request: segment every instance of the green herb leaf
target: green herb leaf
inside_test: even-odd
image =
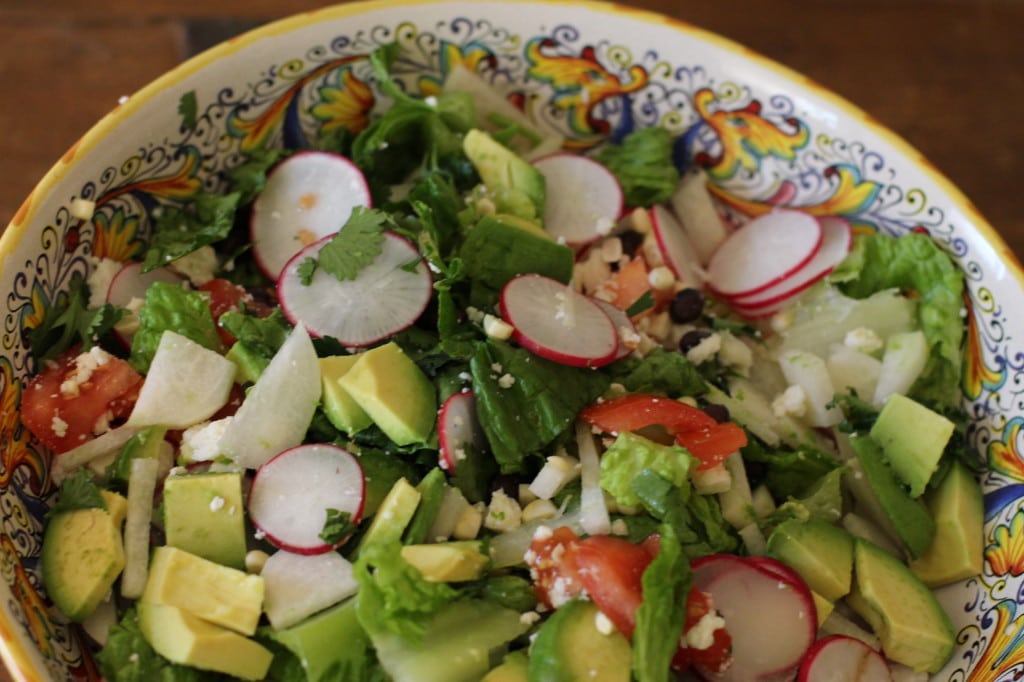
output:
[[[197,124],[197,100],[195,91],[193,90],[183,94],[180,98],[177,110],[182,119],[182,127],[190,131],[194,131]]]
[[[132,347],[129,361],[139,371],[146,374],[164,331],[172,330],[211,350],[222,351],[222,345],[211,310],[208,296],[204,292],[187,291],[179,285],[162,282],[156,282],[147,289],[145,302],[138,314],[140,326],[132,340]]]
[[[75,343],[80,342],[87,346],[91,346],[108,333],[126,312],[109,304],[105,304],[96,309],[88,309],[89,292],[84,278],[77,274],[72,279],[67,293],[59,305],[47,310],[43,322],[31,331],[29,341],[32,354],[37,361],[43,361],[57,357]]]
[[[241,195],[238,191],[226,195],[199,194],[188,206],[182,207],[168,205],[161,208],[154,227],[154,234],[143,261],[143,273],[165,265],[202,247],[225,239],[230,233]]]
[[[693,578],[688,559],[684,554],[675,531],[671,525],[663,524],[659,528],[660,541],[658,554],[645,570],[641,578],[642,590],[642,601],[636,612],[636,627],[632,638],[634,679],[638,682],[669,682],[671,663],[678,648],[686,617],[686,606]]]
[[[654,307],[655,303],[653,293],[651,290],[647,290],[625,310],[627,316],[632,317]]]
[[[751,439],[747,446],[741,450],[744,460],[766,465],[764,481],[775,498],[784,500],[793,497],[798,498],[803,496],[821,477],[840,466],[835,458],[812,448],[801,448],[797,450],[783,449],[771,450],[755,439]]]
[[[345,511],[341,511],[332,508],[328,508],[324,527],[319,536],[326,544],[334,545],[352,534],[357,529],[357,525],[352,522],[352,513]]]
[[[64,480],[61,486],[57,501],[49,511],[48,516],[70,511],[93,508],[107,509],[107,505],[101,494],[101,488],[96,484],[93,474],[86,469],[81,468],[76,470]]]
[[[608,366],[607,370],[612,380],[621,384],[630,392],[651,393],[676,398],[684,396],[698,396],[706,393],[707,385],[697,368],[680,353],[661,348],[656,348],[642,358],[627,357]]]
[[[387,213],[380,210],[357,207],[339,232],[319,250],[316,261],[316,266],[340,280],[352,280],[381,254],[384,240],[384,229],[393,222]],[[305,283],[307,276],[312,278],[312,270],[307,268],[305,261],[299,273]]]
[[[282,159],[290,154],[289,150],[277,149],[256,148],[249,153],[246,161],[230,170],[228,174],[231,190],[240,194],[238,205],[244,205],[249,203],[265,188],[268,171]]]
[[[241,342],[245,344],[269,360],[283,344],[292,328],[285,318],[280,308],[276,308],[269,316],[260,317],[232,310],[223,313],[219,319],[220,326]]]

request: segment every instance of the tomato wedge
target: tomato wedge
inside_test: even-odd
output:
[[[665,397],[648,394],[634,393],[608,399],[585,408],[580,414],[580,418],[605,432],[615,434],[625,431],[634,431],[653,425],[661,425],[674,434],[685,431],[709,428],[717,424],[713,418],[698,408]]]
[[[532,540],[526,559],[534,585],[534,591],[539,601],[549,609],[555,609],[566,601],[580,595],[583,591],[583,586],[579,581],[571,550],[580,542],[580,538],[569,527],[559,527],[547,536],[537,536]]]
[[[596,535],[582,540],[570,550],[577,572],[577,578],[593,601],[623,635],[631,639],[636,623],[636,611],[642,602],[642,575],[654,557],[643,547],[617,537]]]
[[[731,454],[748,444],[747,436],[743,429],[732,422],[716,423],[713,427],[677,433],[675,437],[676,443],[684,447],[701,461],[698,470],[704,470],[714,467]]]
[[[711,641],[708,647],[698,648],[690,646],[685,638],[681,644],[687,643],[678,650],[673,660],[673,667],[682,670],[696,664],[713,673],[723,672],[727,668],[731,653],[731,636],[724,626],[711,630]],[[690,632],[708,614],[714,612],[713,596],[693,587],[688,596],[684,632]]]

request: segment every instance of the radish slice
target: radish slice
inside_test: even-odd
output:
[[[745,557],[745,561],[787,583],[796,587],[802,587],[806,589],[806,583],[794,570],[775,559],[765,556],[751,556]]]
[[[304,284],[298,270],[305,260],[316,255],[330,238],[326,238],[305,248],[289,261],[282,272],[277,285],[278,297],[286,317],[293,323],[302,323],[313,336],[332,336],[348,347],[362,347],[389,337],[414,323],[428,305],[433,291],[431,275],[417,250],[408,240],[394,233],[386,232],[381,252],[373,263],[362,269],[354,279],[342,281],[318,267],[309,285]]]
[[[548,233],[557,240],[562,240],[572,246],[583,245],[608,233],[623,211],[623,195],[621,187],[615,175],[601,164],[587,157],[572,154],[556,153],[534,161],[533,165],[546,179],[546,196],[543,224]]]
[[[650,209],[651,224],[658,248],[665,264],[681,282],[688,286],[701,287],[701,281],[695,269],[700,263],[696,250],[679,222],[665,207],[658,205]]]
[[[726,225],[719,215],[707,186],[708,180],[706,173],[702,170],[687,172],[680,180],[670,199],[672,210],[682,225],[700,259],[700,265],[706,265],[717,248],[728,236]]]
[[[877,652],[860,640],[842,635],[834,635],[824,638],[815,643],[806,654],[800,668],[798,682],[884,682],[892,679],[890,669],[884,658]]]
[[[609,317],[615,329],[619,344],[614,360],[619,360],[629,355],[639,345],[640,337],[634,324],[626,313],[609,302],[594,298],[593,302]]]
[[[438,424],[439,450],[439,466],[451,475],[457,475],[459,462],[463,460],[473,452],[478,452],[486,447],[487,441],[476,415],[474,394],[467,390],[452,395],[445,401],[439,411]]]
[[[355,578],[352,564],[335,551],[316,555],[302,555],[280,550],[268,558],[260,574],[264,580],[265,592],[264,609],[272,626],[277,630],[289,627],[320,611],[329,607],[356,593],[359,585]]]
[[[127,306],[134,299],[144,299],[149,286],[156,282],[162,282],[170,284],[179,284],[183,281],[182,277],[167,268],[159,268],[143,273],[141,263],[135,262],[124,265],[112,278],[106,293],[106,302],[119,307]]]
[[[843,218],[832,216],[818,218],[822,229],[822,241],[821,248],[808,263],[790,276],[777,284],[755,294],[735,296],[730,302],[749,309],[784,303],[826,276],[847,257],[853,245],[853,234],[850,224]]]
[[[328,152],[308,151],[293,155],[281,162],[270,172],[264,189],[253,204],[250,228],[255,260],[268,277],[276,280],[289,259],[306,245],[338,231],[345,223],[355,207],[371,205],[371,194],[363,173],[348,158]]]
[[[757,294],[787,279],[806,265],[816,254],[821,247],[823,232],[820,222],[808,214],[792,210],[775,210],[752,220],[731,234],[714,253],[708,264],[708,285],[713,292],[727,299]]]
[[[618,351],[618,335],[610,319],[594,301],[578,293],[569,286],[541,275],[529,274],[511,279],[502,290],[499,303],[501,316],[514,327],[513,339],[525,348],[544,358],[567,365],[582,367],[600,367],[613,361]]]
[[[248,501],[248,507],[252,523],[278,548],[298,554],[321,554],[340,546],[347,538],[335,543],[327,543],[320,536],[324,528],[329,509],[350,513],[352,523],[358,523],[361,517],[365,496],[365,482],[362,470],[355,456],[340,447],[326,444],[308,444],[295,447],[278,454],[258,469],[253,480]]]
[[[702,669],[700,674],[707,679],[729,682],[745,682],[770,679],[793,672],[815,640],[817,625],[816,610],[810,592],[802,581],[796,584],[781,579],[773,566],[771,570],[733,555],[712,555],[693,562],[694,588],[710,593],[732,639],[732,662],[725,672],[716,674]]]

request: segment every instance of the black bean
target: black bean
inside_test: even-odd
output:
[[[700,344],[701,341],[711,336],[712,332],[706,329],[696,329],[688,332],[683,335],[679,342],[679,348],[680,352],[685,353]]]
[[[704,408],[705,413],[719,423],[724,423],[730,421],[730,412],[725,406],[711,403]]]
[[[623,254],[632,257],[640,247],[645,237],[640,233],[634,230],[627,230],[616,234],[621,243]]]
[[[669,307],[669,314],[672,321],[678,324],[683,324],[692,322],[698,319],[703,312],[704,302],[704,298],[702,294],[699,290],[692,288],[686,288],[676,293]]]

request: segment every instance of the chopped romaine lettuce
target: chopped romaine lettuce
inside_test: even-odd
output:
[[[806,494],[821,477],[840,466],[834,458],[827,454],[809,447],[794,450],[783,448],[772,450],[759,441],[752,439],[742,450],[742,455],[745,462],[764,466],[763,481],[776,499],[800,498]],[[761,478],[753,474],[751,478]]]
[[[684,355],[661,348],[655,348],[641,359],[631,355],[609,366],[608,371],[613,381],[622,384],[629,392],[650,393],[676,398],[684,396],[700,396],[707,390],[707,385],[696,367],[686,359]]]
[[[633,634],[633,673],[636,682],[668,682],[672,660],[678,648],[686,617],[686,607],[692,579],[689,562],[671,525],[663,524],[659,528],[660,541],[658,554],[645,570],[641,578],[643,600],[636,613],[636,628]]]
[[[719,504],[712,496],[693,494],[688,486],[679,487],[652,471],[643,470],[632,480],[632,488],[647,512],[664,523],[671,525],[679,540],[687,557],[691,558],[719,552],[737,552],[740,542],[733,529],[723,518]]]
[[[630,432],[622,432],[601,457],[601,468],[600,483],[602,488],[613,496],[618,504],[628,506],[637,506],[641,502],[632,488],[633,479],[642,471],[647,470],[654,472],[677,487],[688,485],[690,471],[698,463],[685,448],[674,445],[663,445]]]
[[[596,158],[614,173],[622,186],[626,206],[645,207],[666,202],[674,191],[679,179],[679,173],[672,160],[673,142],[672,135],[665,128],[653,127],[632,132],[624,138],[621,144],[610,144],[599,151]]]
[[[164,331],[172,330],[211,350],[222,351],[222,345],[211,310],[208,296],[199,292],[189,292],[179,285],[157,282],[150,286],[146,293],[145,303],[139,312],[140,326],[132,341],[130,362],[138,371],[145,373],[148,369]]]

